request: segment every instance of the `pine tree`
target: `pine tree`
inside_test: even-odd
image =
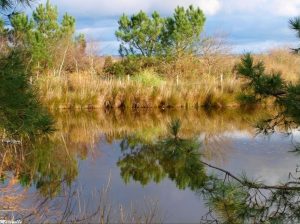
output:
[[[115,34],[119,41],[121,41],[120,48],[120,54],[123,56],[137,55],[149,57],[154,56],[175,56],[181,53],[192,52],[195,44],[199,40],[205,21],[205,17],[201,9],[190,6],[187,10],[182,7],[177,7],[174,12],[173,16],[165,18],[161,17],[158,12],[153,12],[150,18],[145,12],[142,11],[130,17],[124,15],[118,20],[119,27]]]

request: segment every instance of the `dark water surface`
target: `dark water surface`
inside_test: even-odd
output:
[[[268,136],[257,133],[256,124],[273,113],[263,110],[253,112],[237,111],[230,111],[210,113],[192,110],[190,111],[143,111],[127,112],[115,111],[105,112],[101,111],[85,112],[60,112],[55,115],[57,122],[56,126],[57,130],[45,141],[38,142],[16,158],[8,153],[2,157],[1,173],[4,172],[0,198],[2,204],[0,216],[10,217],[14,215],[15,219],[23,219],[29,221],[83,221],[104,222],[104,217],[110,216],[110,222],[136,222],[148,220],[153,222],[162,221],[168,223],[207,223],[216,219],[221,222],[234,223],[260,223],[253,216],[242,211],[254,207],[244,208],[239,200],[250,189],[246,187],[242,192],[234,179],[216,169],[204,165],[199,160],[227,171],[234,176],[240,177],[245,176],[250,180],[272,186],[285,183],[297,174],[297,167],[300,163],[299,154],[292,152],[300,141],[300,132],[294,128],[289,136],[279,126],[276,132]],[[279,215],[273,211],[262,215],[265,220]],[[206,182],[210,181],[221,188],[210,188]],[[176,125],[178,121],[181,127],[172,129],[171,124]],[[224,215],[226,208],[231,215]],[[272,205],[269,210],[278,209]],[[210,176],[219,176],[215,180]],[[268,197],[270,193],[266,192],[264,196]],[[282,209],[282,213],[289,213]],[[261,201],[260,208],[264,205]]]

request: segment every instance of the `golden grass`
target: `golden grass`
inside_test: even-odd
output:
[[[155,79],[151,79],[149,84],[145,85],[144,80],[140,82],[136,79],[101,79],[101,77],[87,73],[75,73],[58,76],[48,75],[37,78],[36,83],[39,93],[42,102],[50,108],[55,109],[62,108],[67,109],[101,108],[105,107],[116,108],[156,108],[179,107],[186,107],[193,108],[203,106],[209,99],[211,106],[224,107],[231,104],[232,105],[236,103],[234,94],[240,90],[240,81],[230,77],[224,76],[222,81],[220,78],[206,75],[199,79],[189,82],[179,79],[177,85],[176,80],[169,78],[165,81],[159,82]],[[154,80],[156,85],[150,85]]]
[[[79,74],[75,73],[74,74],[57,76],[53,75],[47,75],[38,77],[36,84],[41,97],[42,101],[48,105],[52,108],[83,108],[87,107],[91,105],[96,105],[101,85],[101,83],[99,79],[96,75],[92,75],[87,73],[83,73]]]
[[[267,71],[271,72],[272,71],[280,71],[284,79],[293,83],[298,82],[300,79],[300,56],[296,54],[291,53],[291,51],[283,48],[281,49],[276,49],[270,50],[267,54],[257,55],[256,58],[264,61]]]

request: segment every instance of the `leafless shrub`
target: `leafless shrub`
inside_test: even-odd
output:
[[[200,58],[200,62],[205,68],[204,73],[209,75],[216,74],[214,75],[219,75],[227,69],[228,69],[228,64],[230,67],[229,61],[228,61],[231,49],[226,37],[226,35],[222,34],[215,34],[214,36],[210,36],[204,37],[201,40],[197,45],[197,56],[198,54]]]

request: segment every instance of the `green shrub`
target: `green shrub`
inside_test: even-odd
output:
[[[145,86],[153,86],[157,87],[160,86],[164,84],[164,80],[157,74],[154,71],[150,70],[145,70],[133,76],[132,79],[135,82],[140,83]]]
[[[103,70],[104,74],[108,75],[117,76],[121,76],[125,75],[125,71],[124,67],[121,62],[116,62],[109,66],[104,66]]]
[[[109,57],[105,59],[104,68],[103,67],[104,74],[109,75],[120,77],[127,75],[134,75],[143,71],[146,69],[152,69],[156,71],[158,70],[159,66],[161,66],[161,61],[159,58],[151,57],[140,57],[130,56],[132,57],[127,57],[117,62],[113,63],[111,58],[109,58]]]
[[[120,61],[113,63],[110,65],[106,64],[108,65],[104,66],[104,72],[105,74],[114,76],[121,77],[127,75],[133,75],[141,71],[141,66],[138,60],[134,58],[125,58]]]

